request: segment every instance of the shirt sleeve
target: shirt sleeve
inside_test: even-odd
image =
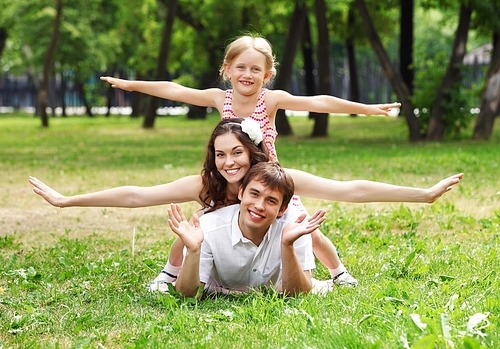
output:
[[[209,244],[204,241],[201,246],[200,261],[200,266],[199,270],[200,278],[200,282],[205,283],[205,285],[208,281],[210,277],[213,267],[214,260],[213,259],[213,255]]]
[[[315,258],[313,253],[312,242],[312,238],[310,233],[301,237],[294,242],[294,246],[295,252],[301,265],[303,270],[311,270],[315,269]],[[298,218],[302,212],[296,208],[289,206],[286,211],[284,215],[280,218],[281,222],[281,230],[288,223],[294,221]]]
[[[313,252],[312,243],[312,239],[310,234],[301,237],[294,242],[294,248],[300,264],[301,264],[303,270],[311,270],[315,269],[315,258]]]

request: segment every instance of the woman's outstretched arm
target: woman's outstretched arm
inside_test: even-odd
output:
[[[427,189],[414,187],[401,186],[366,180],[339,181],[328,179],[313,175],[303,171],[292,169],[285,169],[294,178],[295,188],[295,193],[301,196],[329,200],[358,203],[379,202],[401,202],[424,203],[433,203],[445,193],[451,190],[454,185],[458,184],[463,177],[463,173],[457,174],[444,179]]]
[[[202,189],[201,175],[191,175],[169,183],[149,187],[129,186],[124,186],[107,189],[95,192],[70,196],[66,196],[61,194],[38,179],[34,177],[30,176],[29,181],[33,186],[33,191],[42,197],[50,204],[57,207],[71,207],[75,206],[84,207],[117,207],[132,208],[152,206],[174,203],[181,203],[195,201],[200,203],[199,195]]]

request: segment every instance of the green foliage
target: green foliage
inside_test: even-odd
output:
[[[426,133],[436,96],[436,92],[439,87],[447,65],[448,56],[446,52],[442,51],[435,56],[426,60],[424,64],[420,65],[415,75],[415,87],[412,102],[414,107],[418,109],[418,114],[422,133]],[[442,118],[446,124],[446,135],[450,136],[459,137],[462,131],[468,128],[473,119],[472,109],[479,104],[480,85],[476,84],[469,88],[465,88],[461,81],[453,85],[447,92],[450,97],[449,101],[444,105]],[[467,69],[463,66],[462,70]]]
[[[423,11],[417,8],[416,14],[415,33],[415,82],[414,93],[412,97],[412,103],[417,110],[422,133],[426,133],[437,91],[445,73],[448,64],[457,17],[457,10],[455,5],[448,9],[432,10]],[[447,126],[445,132],[448,137],[459,137],[463,131],[467,129],[475,115],[470,111],[479,106],[480,94],[483,83],[468,83],[467,71],[470,67],[462,66],[459,70],[463,80],[455,84],[447,91],[451,99],[446,103],[442,117]],[[451,15],[446,16],[447,12]]]

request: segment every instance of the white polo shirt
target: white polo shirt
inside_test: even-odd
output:
[[[257,246],[250,240],[243,236],[238,226],[239,204],[225,207],[204,215],[200,217],[200,225],[204,235],[204,240],[201,247],[200,266],[200,281],[206,284],[205,288],[214,291],[224,292],[229,290],[247,292],[249,288],[272,287],[281,292],[281,232],[286,224],[296,220],[300,213],[296,208],[289,207],[283,216],[279,218],[271,225],[262,242]],[[295,251],[303,270],[311,270],[315,268],[315,261],[312,249],[312,241],[310,233],[296,240],[294,244]]]

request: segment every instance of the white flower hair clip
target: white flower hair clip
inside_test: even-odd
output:
[[[262,132],[258,123],[258,122],[250,118],[245,118],[241,123],[241,127],[243,132],[245,132],[254,143],[257,146],[262,142],[263,138]]]

